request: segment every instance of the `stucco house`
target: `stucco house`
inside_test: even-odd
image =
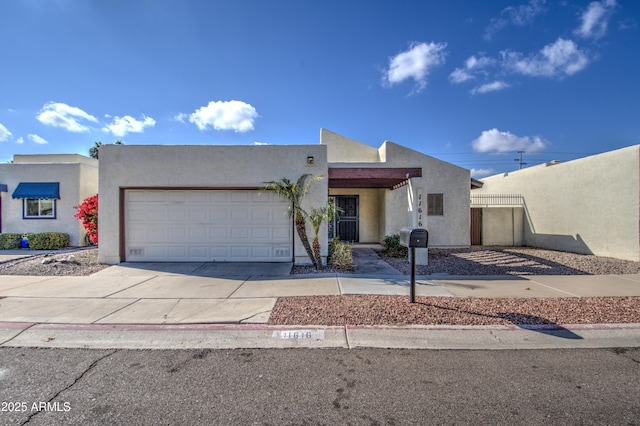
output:
[[[481,179],[482,185],[471,191],[472,209],[472,244],[495,245],[522,245],[631,260],[640,262],[640,145],[636,145],[567,162],[554,161],[536,166]]]
[[[81,155],[73,154],[43,154],[39,155],[14,155],[12,163],[0,164],[0,233],[18,233],[60,232],[69,234],[71,246],[84,246],[85,231],[80,221],[74,217],[77,211],[74,207],[90,196],[95,195],[98,191],[98,161]]]
[[[363,243],[381,241],[386,235],[397,233],[404,226],[426,227],[430,234],[430,246],[458,247],[469,245],[469,171],[388,141],[376,149],[322,128],[319,145],[198,146],[190,145],[104,145],[100,150],[99,203],[100,230],[99,261],[112,264],[127,261],[237,261],[310,263],[306,253],[293,228],[293,221],[286,216],[288,203],[274,194],[260,190],[265,182],[285,178],[295,181],[301,174],[322,175],[327,178],[314,184],[305,202],[305,207],[324,206],[331,196],[344,211],[332,224],[324,225],[320,233],[322,255],[326,257],[329,238],[337,236],[344,240]]]

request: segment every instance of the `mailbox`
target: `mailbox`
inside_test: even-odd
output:
[[[428,247],[428,233],[426,229],[405,227],[400,230],[400,244],[406,247],[411,248],[424,248]]]

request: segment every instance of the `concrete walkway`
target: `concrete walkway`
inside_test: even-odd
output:
[[[480,327],[424,326],[390,327],[307,327],[267,326],[266,322],[279,296],[363,294],[398,295],[409,296],[409,278],[398,273],[356,274],[289,275],[290,264],[241,265],[237,264],[160,263],[151,264],[124,263],[85,277],[0,276],[0,346],[16,346],[121,348],[340,347],[397,347],[450,349],[473,348],[496,349],[519,348],[640,346],[640,324],[536,326],[484,326]],[[462,297],[541,297],[640,296],[640,275],[612,276],[508,276],[484,277],[419,276],[415,293],[419,296]]]

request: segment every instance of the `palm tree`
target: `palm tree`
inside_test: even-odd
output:
[[[305,249],[315,268],[319,268],[308,240],[306,229],[306,221],[307,213],[302,207],[302,201],[309,191],[310,186],[315,182],[323,179],[323,175],[316,175],[309,180],[310,174],[304,174],[294,183],[285,177],[277,181],[264,182],[263,190],[272,191],[291,202],[288,212],[288,218],[293,217],[297,233]]]
[[[99,159],[99,148],[104,144],[100,141],[96,141],[98,142],[95,142],[93,147],[91,147],[89,151],[89,155],[90,157],[95,159]],[[117,141],[113,144],[120,145],[123,143],[121,141]]]
[[[318,266],[322,268],[322,260],[320,250],[321,249],[319,241],[319,233],[322,223],[325,219],[329,222],[332,221],[335,214],[343,211],[332,202],[329,200],[326,206],[318,208],[312,208],[309,214],[309,219],[312,225],[315,235],[312,245],[314,257]]]
[[[91,158],[98,159],[99,155],[99,148],[103,145],[101,141],[96,141],[98,142],[95,142],[94,146],[90,148],[89,153],[89,155]]]

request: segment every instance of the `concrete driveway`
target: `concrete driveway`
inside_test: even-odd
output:
[[[264,277],[273,276],[287,276],[290,274],[293,264],[289,262],[257,262],[252,263],[244,262],[190,262],[186,263],[170,262],[125,262],[112,266],[100,272],[99,275],[110,276],[132,276],[166,274],[176,274],[206,277],[218,277],[222,278],[231,277],[252,277],[260,276]]]

